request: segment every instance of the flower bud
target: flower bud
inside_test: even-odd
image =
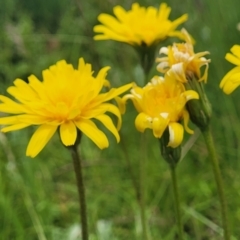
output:
[[[197,100],[193,99],[187,102],[186,107],[189,113],[191,121],[196,125],[202,130],[203,130],[207,127],[208,127],[211,117],[212,111],[211,105],[204,90],[204,86],[202,81],[200,81],[200,82],[193,77],[190,81],[189,78],[187,83],[185,83],[185,88],[191,90],[189,89],[196,91],[199,95],[199,99]]]
[[[175,167],[181,158],[181,145],[177,146],[179,147],[173,148],[168,146],[169,144],[169,140],[170,136],[169,131],[170,130],[166,129],[163,134],[161,138],[159,139],[160,145],[161,154],[164,159],[170,166]]]

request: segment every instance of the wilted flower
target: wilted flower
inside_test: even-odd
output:
[[[222,88],[225,93],[228,94],[232,93],[240,84],[240,45],[235,45],[231,48],[231,52],[233,53],[227,53],[225,57],[226,59],[227,60],[236,66],[225,75],[220,84],[220,88]]]
[[[135,120],[135,125],[138,131],[143,132],[146,128],[153,129],[153,135],[157,138],[161,138],[164,131],[168,128],[169,132],[169,141],[168,146],[174,148],[180,145],[183,139],[184,129],[189,133],[193,133],[193,131],[188,128],[189,113],[185,110],[185,105],[189,100],[194,99],[198,99],[198,94],[194,91],[190,90],[186,91],[185,90],[182,84],[167,74],[166,73],[165,78],[156,76],[145,87],[141,88],[137,86],[134,86],[131,91],[131,94],[128,94],[123,97],[123,103],[130,99],[132,100],[135,107],[138,112],[138,115]],[[184,128],[180,122],[183,118],[184,124]]]
[[[158,58],[156,62],[160,62],[157,67],[157,70],[162,73],[164,73],[171,69],[172,73],[178,81],[185,83],[194,78],[199,81],[203,81],[206,83],[207,79],[208,69],[208,63],[211,61],[202,56],[210,53],[207,51],[196,53],[194,51],[192,40],[188,33],[185,29],[182,29],[182,32],[185,38],[185,43],[174,43],[173,46],[165,47],[160,48],[160,54],[164,54],[167,56]],[[201,74],[201,66],[206,66],[203,74]]]
[[[33,74],[28,79],[28,83],[20,79],[14,80],[14,85],[7,89],[8,93],[14,97],[17,101],[12,100],[6,96],[0,95],[0,111],[6,113],[14,114],[14,116],[0,117],[0,124],[9,125],[2,128],[2,132],[14,131],[20,129],[33,125],[40,125],[31,138],[26,151],[27,156],[35,157],[44,147],[56,131],[59,129],[61,141],[66,146],[74,145],[77,138],[78,129],[88,137],[101,149],[108,147],[109,143],[105,134],[97,127],[93,121],[95,119],[102,123],[108,130],[112,132],[119,142],[119,134],[110,117],[105,114],[109,112],[117,116],[119,120],[119,128],[121,123],[121,116],[118,108],[107,101],[114,98],[132,87],[132,83],[118,88],[114,88],[105,93],[101,93],[103,86],[109,84],[105,78],[109,67],[105,67],[100,70],[96,77],[93,77],[93,72],[90,64],[85,63],[82,57],[79,61],[78,69],[74,69],[72,65],[65,62],[65,60],[60,61],[48,69],[43,71],[43,82],[39,81]]]
[[[142,7],[137,3],[133,3],[131,10],[127,11],[119,5],[113,8],[113,11],[116,17],[103,13],[99,15],[98,19],[102,24],[94,27],[94,32],[100,33],[93,38],[96,40],[104,40],[109,39],[113,40],[127,43],[134,46],[142,46],[140,45],[150,46],[156,44],[165,39],[173,36],[180,37],[182,36],[181,32],[175,30],[178,26],[187,20],[187,14],[185,14],[173,21],[169,20],[168,18],[171,11],[171,8],[166,5],[166,3],[162,3],[158,9],[152,6],[148,7]]]

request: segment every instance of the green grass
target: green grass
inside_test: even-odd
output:
[[[61,59],[65,59],[76,66],[79,56],[92,63],[95,72],[107,65],[111,66],[108,78],[114,87],[133,81],[142,83],[141,71],[135,51],[129,46],[113,41],[93,42],[93,27],[97,22],[97,16],[102,12],[112,13],[113,6],[120,4],[129,10],[131,1],[53,1],[48,1],[43,5],[41,0],[35,1],[37,5],[32,5],[31,1],[18,1],[13,0],[4,2],[0,15],[0,42],[1,46],[0,63],[0,94],[6,93],[6,88],[18,77],[24,79],[33,73],[40,77],[42,70]],[[79,232],[78,198],[70,152],[60,144],[57,134],[34,160],[25,156],[26,147],[34,128],[24,130],[0,135],[0,240],[7,240],[75,240]],[[236,29],[240,16],[237,0],[227,1],[197,1],[187,0],[180,2],[170,0],[166,2],[172,7],[171,20],[185,13],[189,13],[189,20],[183,25],[192,35],[196,41],[195,52],[209,50],[211,61],[208,82],[206,90],[213,107],[212,128],[222,171],[229,213],[229,223],[233,239],[240,239],[240,200],[240,118],[239,89],[229,96],[225,96],[219,88],[219,83],[224,74],[233,67],[223,58],[233,44],[240,44],[239,40],[240,32]],[[136,240],[141,239],[140,213],[133,182],[138,180],[140,157],[139,144],[140,134],[135,130],[134,121],[136,114],[130,102],[127,115],[123,115],[122,142],[116,145],[114,138],[110,135],[110,148],[100,151],[91,141],[84,137],[81,144],[81,152],[84,162],[84,173],[89,220],[90,240]],[[200,135],[177,169],[182,207],[184,229],[187,240],[221,240],[220,216],[217,194],[208,154],[202,136]],[[158,143],[149,130],[147,134],[146,151],[146,210],[151,240],[172,240],[177,239],[169,168],[160,155]],[[158,6],[159,1],[138,1],[145,6],[151,5]],[[132,163],[129,171],[128,161]],[[190,136],[186,134],[186,143]]]

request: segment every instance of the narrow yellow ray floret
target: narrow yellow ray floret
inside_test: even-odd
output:
[[[121,116],[118,108],[107,101],[116,97],[131,88],[132,84],[128,84],[118,88],[112,88],[109,92],[101,93],[103,86],[110,85],[106,78],[109,67],[105,67],[100,70],[96,77],[93,76],[93,72],[90,64],[84,62],[83,58],[79,58],[79,62],[78,69],[74,69],[71,64],[67,64],[65,60],[59,61],[48,69],[43,71],[43,81],[38,80],[33,74],[28,79],[28,83],[20,79],[15,79],[14,86],[8,87],[7,92],[16,99],[16,102],[5,96],[0,95],[0,112],[10,113],[15,115],[0,118],[0,124],[5,126],[1,130],[2,132],[15,131],[33,125],[39,125],[29,142],[26,152],[27,156],[35,157],[44,147],[58,129],[59,129],[61,141],[64,145],[69,146],[74,144],[77,138],[77,128],[88,137],[101,149],[108,147],[109,143],[105,134],[99,129],[93,121],[95,119],[103,124],[116,138],[119,142],[118,130],[114,125],[111,119],[106,113],[109,112],[118,117],[118,129],[121,124]]]
[[[98,25],[94,27],[94,32],[100,33],[93,38],[96,40],[105,40],[109,39],[113,40],[127,43],[134,46],[139,46],[143,44],[150,46],[156,44],[165,39],[172,36],[180,37],[182,36],[181,32],[175,30],[178,26],[187,20],[187,14],[185,14],[173,21],[169,20],[169,16],[172,9],[165,3],[160,4],[159,9],[151,6],[146,8],[147,7],[142,7],[137,3],[133,3],[131,10],[127,11],[119,5],[113,8],[113,11],[116,17],[103,13],[99,15],[98,19],[102,25]]]
[[[228,61],[233,64],[237,66],[235,67],[226,74],[221,81],[220,86],[220,87],[226,94],[231,94],[239,85],[240,87],[240,45],[235,45],[231,48],[231,52],[233,53],[227,53],[225,57],[227,61]]]
[[[168,128],[169,132],[169,141],[168,146],[174,148],[180,145],[183,139],[184,132],[184,128],[189,133],[193,133],[193,131],[188,128],[189,114],[185,109],[185,105],[189,100],[194,99],[198,99],[198,95],[195,91],[191,90],[185,91],[184,86],[166,73],[165,78],[156,76],[143,88],[136,86],[133,87],[130,94],[125,95],[122,100],[123,104],[129,99],[131,99],[135,107],[138,112],[138,114],[135,120],[135,125],[138,131],[143,132],[148,128],[153,130],[153,135],[157,138],[161,138],[164,131]],[[183,127],[180,122],[183,118],[184,123],[184,127]]]

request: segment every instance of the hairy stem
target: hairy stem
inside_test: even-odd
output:
[[[213,139],[212,134],[209,127],[208,127],[202,131],[205,141],[206,145],[208,149],[209,155],[212,165],[212,167],[216,184],[219,197],[221,212],[222,222],[224,233],[224,239],[226,240],[230,240],[230,235],[228,226],[227,213],[227,208],[226,203],[222,178],[219,166],[219,164],[215,148]]]

